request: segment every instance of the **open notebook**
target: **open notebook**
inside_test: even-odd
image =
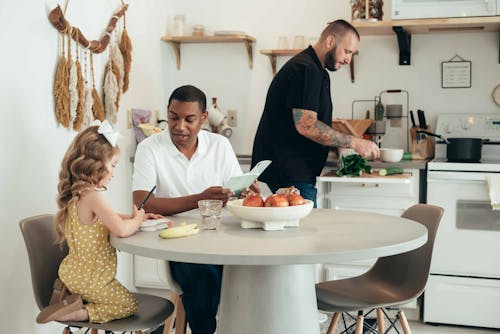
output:
[[[250,186],[267,167],[271,164],[272,160],[263,160],[258,163],[248,172],[241,175],[230,178],[225,187],[230,188],[234,193],[237,197],[244,190]]]

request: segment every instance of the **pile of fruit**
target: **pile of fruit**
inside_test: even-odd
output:
[[[242,201],[243,206],[256,207],[283,207],[300,205],[305,204],[304,198],[300,195],[295,187],[291,187],[289,188],[280,188],[276,193],[269,196],[264,200],[259,194],[253,193],[248,194]]]

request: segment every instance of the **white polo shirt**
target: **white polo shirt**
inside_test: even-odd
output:
[[[224,186],[230,177],[243,174],[229,140],[221,135],[202,130],[198,133],[198,147],[189,161],[175,146],[171,140],[168,129],[160,133],[152,135],[139,143],[135,154],[132,187],[132,191],[140,190],[149,191],[156,185],[155,196],[160,197],[180,197],[199,193],[212,186]]]

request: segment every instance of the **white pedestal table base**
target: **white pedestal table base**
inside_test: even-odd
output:
[[[274,266],[224,265],[217,334],[306,334],[319,334],[319,327],[314,276],[314,265],[286,265]]]

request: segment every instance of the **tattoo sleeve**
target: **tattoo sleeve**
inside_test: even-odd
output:
[[[316,113],[312,111],[294,108],[292,111],[295,125],[299,133],[308,138],[324,146],[341,147],[350,147],[352,136],[346,134],[335,130],[328,125],[318,120]]]

